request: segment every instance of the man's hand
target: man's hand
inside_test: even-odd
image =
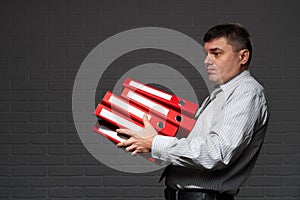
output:
[[[125,141],[117,144],[118,147],[126,147],[125,150],[129,152],[132,152],[132,155],[135,155],[139,153],[146,153],[151,151],[152,142],[154,137],[157,135],[157,131],[154,128],[150,123],[147,117],[147,115],[144,115],[143,120],[144,125],[144,129],[141,131],[134,131],[127,129],[118,129],[116,130],[118,133],[127,135],[130,138]]]

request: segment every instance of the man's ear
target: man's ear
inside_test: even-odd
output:
[[[240,62],[242,66],[246,64],[249,58],[250,54],[249,50],[245,49],[241,49],[243,50],[240,50],[239,55],[240,53]]]

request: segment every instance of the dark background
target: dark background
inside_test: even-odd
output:
[[[270,103],[271,119],[262,151],[256,166],[250,177],[241,189],[237,199],[242,200],[278,199],[283,200],[295,200],[300,198],[300,162],[299,129],[300,125],[299,114],[299,77],[300,67],[299,46],[300,42],[299,19],[299,1],[227,1],[223,4],[216,0],[206,1],[156,1],[128,0],[121,1],[85,0],[0,0],[0,146],[0,199],[99,199],[103,200],[114,199],[163,199],[163,184],[156,183],[162,170],[143,174],[132,174],[120,172],[103,165],[86,151],[78,136],[72,119],[71,98],[73,83],[77,72],[83,60],[94,47],[107,38],[122,31],[137,27],[154,26],[169,28],[182,32],[200,42],[204,32],[213,25],[226,22],[238,22],[246,26],[252,35],[254,44],[254,56],[250,72],[264,85]],[[153,61],[170,65],[186,62],[176,56],[163,52],[146,50],[129,53],[113,64],[117,65],[132,66]],[[199,86],[200,98],[207,96],[207,91]],[[115,77],[110,76],[108,82]]]

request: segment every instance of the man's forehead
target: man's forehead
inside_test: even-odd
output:
[[[212,50],[223,49],[227,47],[225,46],[231,46],[228,42],[226,38],[224,37],[219,37],[221,38],[217,38],[205,43],[204,44],[204,49],[208,51],[208,50]]]

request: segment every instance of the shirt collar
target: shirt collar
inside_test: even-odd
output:
[[[251,76],[250,75],[250,74],[249,70],[246,70],[242,72],[227,82],[221,85],[220,84],[220,88],[224,91],[225,91],[231,88],[236,84],[240,81],[239,80],[245,77]]]

